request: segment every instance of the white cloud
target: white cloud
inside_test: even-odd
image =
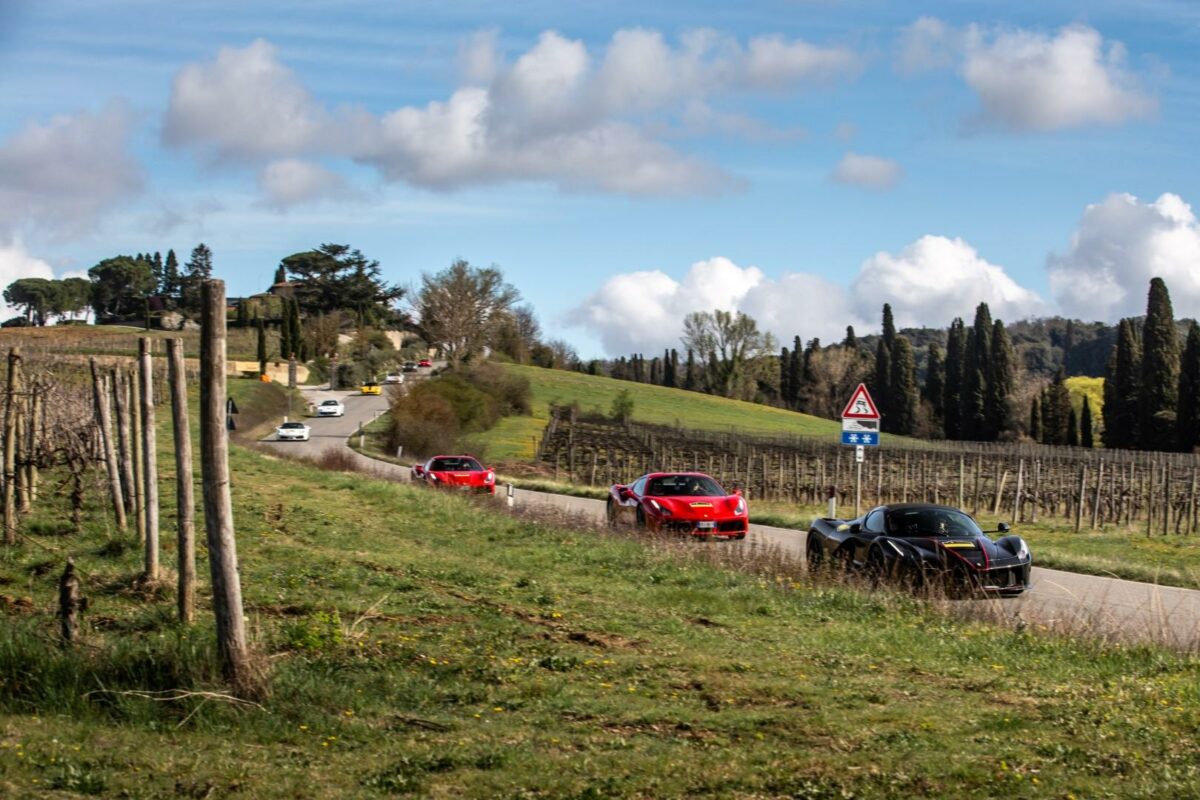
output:
[[[860,334],[878,331],[880,308],[890,302],[898,326],[946,326],[956,316],[969,317],[978,303],[987,301],[994,317],[1014,320],[1047,310],[1038,295],[1016,284],[1002,268],[983,260],[971,246],[959,239],[926,235],[896,254],[879,252],[863,263],[850,289],[808,272],[785,272],[777,278],[769,278],[757,267],[740,267],[728,259],[720,257],[694,263],[680,281],[659,270],[616,274],[567,315],[567,324],[583,327],[596,335],[609,356],[679,347],[683,318],[692,311],[719,309],[744,311],[784,343],[799,335],[806,340],[815,336],[827,343],[842,340],[847,325],[854,325]]]
[[[245,48],[222,47],[213,62],[187,64],[174,77],[163,129],[164,142],[174,146],[193,146],[221,158],[234,159],[301,155],[325,146],[334,134],[333,121],[293,72],[278,61],[276,47],[259,38]]]
[[[1051,291],[1064,314],[1088,320],[1114,321],[1120,317],[1144,315],[1149,280],[1161,276],[1169,288],[1176,316],[1200,317],[1200,224],[1190,206],[1178,195],[1166,193],[1152,203],[1143,203],[1130,194],[1114,194],[1086,208],[1065,255],[1052,254],[1046,261]]]
[[[1046,311],[1046,306],[1037,294],[1020,286],[1000,267],[982,258],[972,246],[961,239],[927,234],[895,254],[880,251],[863,263],[851,289],[854,297],[864,303],[867,308],[878,309],[885,303],[891,303],[897,326],[945,326],[956,316],[968,316],[980,302],[987,302],[993,317],[1011,321]]]
[[[274,46],[260,39],[243,49],[223,48],[212,62],[187,65],[176,76],[164,125],[164,141],[228,160],[264,161],[305,156],[347,157],[378,168],[385,178],[437,189],[510,181],[547,181],[567,190],[597,190],[641,195],[710,193],[736,187],[740,182],[715,167],[665,144],[658,135],[682,121],[684,132],[713,131],[746,137],[792,136],[750,118],[711,107],[714,100],[734,92],[795,88],[857,73],[861,60],[846,47],[823,47],[777,36],[754,38],[746,45],[708,31],[686,33],[674,46],[654,30],[617,30],[604,53],[595,58],[583,43],[550,31],[509,64],[498,54],[496,32],[477,34],[460,47],[463,82],[449,97],[376,115],[357,109],[329,110],[278,59]]]
[[[980,120],[1017,131],[1043,131],[1095,123],[1112,125],[1151,114],[1157,106],[1153,98],[1145,95],[1125,67],[1126,55],[1123,45],[1114,41],[1106,44],[1098,31],[1081,24],[1062,28],[1054,38],[1025,31],[1003,32],[989,42],[977,29],[969,32],[963,74],[969,86],[977,93],[982,105]]]
[[[268,164],[259,174],[258,183],[265,202],[268,206],[281,209],[300,204],[329,198],[342,197],[349,195],[348,186],[342,177],[317,164],[297,159],[282,159]]]
[[[960,54],[962,45],[962,33],[941,20],[933,17],[921,17],[902,30],[898,39],[895,61],[896,69],[903,74],[911,74],[952,67]]]
[[[53,270],[48,263],[29,254],[20,241],[15,241],[10,244],[0,244],[0,291],[16,280],[24,278],[38,278],[51,279],[55,278]],[[6,304],[0,298],[0,320],[6,320],[19,314],[18,310]]]
[[[29,227],[45,230],[58,237],[69,238],[89,233],[107,211],[139,193],[142,187],[142,169],[128,151],[129,135],[135,116],[123,102],[111,102],[99,111],[57,116],[43,124],[31,123],[0,145],[0,241],[13,236],[22,228]]]
[[[882,157],[848,152],[837,164],[830,177],[834,182],[876,190],[885,190],[893,188],[903,175],[903,169],[897,162]]]

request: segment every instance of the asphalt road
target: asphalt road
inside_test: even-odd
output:
[[[1032,575],[1033,588],[1018,598],[973,603],[986,605],[986,612],[1005,617],[1018,616],[1026,624],[1112,637],[1127,641],[1148,641],[1184,649],[1200,649],[1200,591],[1034,567]],[[310,442],[264,442],[282,454],[315,456],[329,448],[345,448],[347,438],[388,408],[387,396],[377,397],[305,387],[304,394],[316,404],[331,397],[342,398],[347,412],[342,418],[312,418],[307,421],[313,429]],[[802,561],[807,532],[752,524],[746,541],[719,544],[732,547],[775,548]],[[521,490],[514,490],[514,502],[556,508],[595,521],[604,521],[604,501]],[[367,458],[349,450],[362,463],[380,476],[407,481],[409,469]]]

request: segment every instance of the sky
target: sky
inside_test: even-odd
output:
[[[849,323],[861,334],[878,331],[881,304],[891,302],[898,326],[944,326],[985,300],[1006,321],[1048,314],[1107,321],[1143,312],[1149,278],[1165,278],[1178,316],[1200,317],[1200,224],[1190,204],[1200,200],[1200,4],[1179,0],[1011,3],[800,0],[665,3],[457,2],[112,2],[0,0],[0,279],[78,275],[111,255],[174,250],[182,260],[203,241],[232,297],[263,291],[282,257],[328,242],[349,244],[380,262],[386,280],[411,287],[458,259],[499,268],[535,309],[547,337],[564,339],[586,358],[677,347],[686,313],[717,308],[745,311],[786,344],[795,336],[840,341]]]

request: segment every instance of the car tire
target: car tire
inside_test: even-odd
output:
[[[635,516],[636,524],[636,528],[640,530],[648,530],[648,525],[647,520],[644,512],[640,505],[637,508]]]
[[[872,547],[868,553],[865,568],[865,573],[870,584],[873,588],[878,586],[883,582],[887,569],[887,565],[883,551],[878,547]]]
[[[824,550],[818,539],[816,534],[810,532],[806,545],[806,564],[809,572],[814,574],[822,571],[824,567]]]

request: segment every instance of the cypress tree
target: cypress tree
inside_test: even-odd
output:
[[[1089,397],[1085,395],[1083,401],[1080,419],[1080,446],[1090,449],[1094,447],[1094,438],[1092,414]]]
[[[985,413],[987,424],[985,432],[987,440],[992,441],[998,439],[1000,434],[1013,430],[1016,426],[1012,417],[1011,397],[1015,387],[1016,357],[1003,321],[997,320],[993,323]]]
[[[791,395],[790,378],[790,373],[791,361],[789,349],[786,346],[781,349],[779,360],[779,380],[780,384],[779,393],[780,399],[785,407],[788,403],[788,399]]]
[[[695,391],[697,387],[697,381],[696,368],[693,350],[689,348],[687,352],[686,364],[685,365],[684,389],[690,391]]]
[[[286,276],[286,269],[281,263],[276,270],[273,283],[276,284],[285,283],[287,279]]]
[[[1116,389],[1117,383],[1116,375],[1117,347],[1115,343],[1110,349],[1109,355],[1106,361],[1103,386],[1103,403],[1102,412],[1103,428],[1101,434],[1101,439],[1106,448],[1117,448],[1119,438],[1115,420],[1118,404]]]
[[[896,338],[896,331],[894,323],[893,314],[890,304],[884,303],[882,313],[882,338],[890,349]]]
[[[264,322],[261,316],[257,318],[257,356],[259,363],[259,370],[260,376],[266,373],[267,352],[265,328]]]
[[[676,374],[677,362],[677,351],[669,349],[664,351],[663,385],[669,388],[675,388],[677,384]]]
[[[1162,279],[1156,277],[1151,280],[1142,337],[1141,390],[1138,400],[1139,448],[1149,450],[1177,450],[1175,411],[1178,400],[1179,370],[1179,344],[1168,290]]]
[[[653,385],[659,385],[662,383],[661,376],[661,360],[656,356],[651,359],[649,373],[649,382]]]
[[[977,308],[973,327],[967,337],[966,359],[963,380],[963,415],[962,420],[963,438],[971,440],[987,439],[991,427],[988,420],[988,378],[990,371],[992,322],[987,303],[980,303]]]
[[[1072,405],[1069,409],[1066,436],[1066,445],[1075,447],[1079,445],[1079,428],[1077,416],[1074,408]]]
[[[857,351],[859,346],[858,340],[853,325],[848,325],[846,329],[846,335],[842,346],[852,352]]]
[[[164,264],[162,256],[160,252],[156,251],[153,256],[152,261],[152,270],[155,283],[154,294],[165,294],[164,283]]]
[[[803,391],[803,349],[800,337],[797,334],[794,338],[790,357],[789,372],[789,394],[787,400],[788,406],[793,409],[800,409]]]
[[[1194,320],[1190,325],[1181,359],[1176,410],[1176,433],[1178,449],[1184,452],[1193,452],[1200,443],[1200,327]]]
[[[291,341],[290,306],[286,299],[284,299],[281,310],[280,334],[279,351],[281,359],[286,359],[293,349]]]
[[[1072,409],[1069,392],[1065,384],[1064,371],[1060,368],[1051,384],[1046,388],[1041,405],[1043,442],[1052,445],[1063,445],[1068,443],[1068,427],[1074,415]]]
[[[249,322],[248,308],[245,299],[243,299],[238,302],[236,323],[237,327],[242,328],[246,327]]]
[[[943,404],[944,428],[946,438],[953,440],[963,439],[962,416],[962,397],[965,366],[966,336],[964,323],[961,318],[955,318],[949,326],[946,359],[946,373]]]
[[[1028,431],[1030,438],[1037,442],[1042,442],[1042,421],[1040,395],[1035,395],[1032,400],[1031,405]]]
[[[914,352],[907,337],[897,336],[893,343],[892,372],[889,383],[892,394],[892,411],[888,431],[902,435],[912,435],[916,429],[919,400]]]
[[[872,385],[870,389],[875,400],[882,419],[882,425],[889,430],[893,430],[890,418],[892,414],[890,383],[893,372],[893,368],[890,350],[887,342],[881,337],[877,344],[875,358],[875,365]]]
[[[1072,371],[1071,354],[1074,348],[1075,333],[1074,320],[1068,320],[1067,322],[1063,346],[1063,367],[1065,374],[1069,377],[1074,374]]]
[[[1112,431],[1116,442],[1115,447],[1132,448],[1137,446],[1139,432],[1138,427],[1138,414],[1140,387],[1141,344],[1138,338],[1134,320],[1122,319],[1119,326],[1114,377],[1114,394]],[[1106,430],[1109,424],[1106,417]]]
[[[292,331],[291,336],[292,345],[302,353],[306,353],[307,349],[305,345],[301,324],[299,300],[293,297],[290,302]],[[301,360],[307,360],[306,355]]]
[[[942,424],[944,408],[944,399],[946,379],[946,363],[940,347],[936,342],[931,342],[928,348],[928,362],[926,374],[926,379],[923,391],[923,399],[930,403],[935,425],[940,428]]]

